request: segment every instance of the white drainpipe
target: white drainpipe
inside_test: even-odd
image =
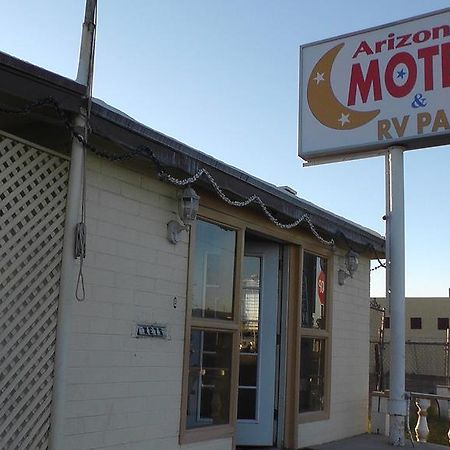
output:
[[[71,158],[65,216],[64,238],[61,271],[55,358],[49,443],[49,449],[54,450],[64,450],[64,432],[67,380],[69,341],[71,329],[71,311],[75,302],[76,280],[78,264],[74,256],[75,236],[75,229],[80,220],[80,216],[82,196],[82,184],[84,176],[84,152],[83,145],[74,137],[72,144]],[[86,95],[90,95],[89,81],[92,75],[95,22],[96,0],[87,0],[82,35],[77,81],[86,86]],[[85,115],[80,113],[73,122],[77,130],[83,130],[86,124]]]

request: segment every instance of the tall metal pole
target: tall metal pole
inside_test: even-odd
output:
[[[388,247],[387,258],[387,296],[389,300],[391,331],[390,354],[390,360],[389,441],[393,446],[404,446],[404,436],[406,412],[405,383],[405,237],[404,214],[404,182],[403,147],[389,147],[386,157],[386,184],[388,191],[387,214],[387,241]]]
[[[69,352],[69,338],[71,330],[71,312],[76,295],[76,277],[78,265],[74,255],[76,225],[80,222],[81,207],[83,187],[85,158],[83,145],[75,137],[72,142],[71,160],[68,187],[66,206],[64,236],[60,284],[55,355],[55,363],[53,383],[49,448],[53,450],[61,450],[65,448],[64,439],[64,430],[66,398],[68,361],[67,356]],[[82,35],[77,81],[86,86],[86,97],[89,98],[92,85],[92,76],[94,49],[95,21],[97,0],[86,0],[86,7]],[[81,111],[79,115],[75,118],[74,125],[77,129],[84,129],[86,125],[86,114]]]
[[[445,355],[445,373],[447,386],[450,386],[450,330],[448,327],[446,330],[446,334]]]

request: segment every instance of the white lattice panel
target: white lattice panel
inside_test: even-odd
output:
[[[68,166],[67,161],[54,155],[31,147],[0,135],[0,418],[0,449],[46,449],[50,422],[50,406],[51,402],[59,284]]]

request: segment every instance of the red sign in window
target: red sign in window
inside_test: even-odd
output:
[[[326,277],[324,271],[321,271],[319,274],[317,283],[317,287],[318,297],[321,304],[324,305],[325,303],[326,297],[325,293],[326,281]]]

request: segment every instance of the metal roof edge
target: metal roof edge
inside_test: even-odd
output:
[[[118,127],[128,132],[162,145],[169,150],[197,163],[188,166],[192,169],[200,163],[217,171],[229,178],[237,180],[254,188],[269,197],[277,200],[278,211],[295,219],[305,212],[313,216],[314,223],[332,236],[337,236],[337,232],[346,233],[345,238],[353,241],[361,246],[370,244],[375,247],[378,252],[384,252],[384,238],[377,233],[320,207],[312,203],[288,193],[271,184],[210,156],[175,139],[144,125],[131,117],[101,101],[94,101],[93,106],[93,115],[110,122],[113,127]],[[58,101],[62,102],[61,107],[73,110],[75,103],[81,101],[86,88],[75,81],[19,59],[0,51],[0,68],[31,82],[29,88],[17,89],[17,94],[28,100],[32,99],[37,94],[30,87],[35,86],[37,82],[47,85],[43,92],[57,93],[57,91],[64,91],[66,95],[58,96]],[[19,86],[20,79],[15,82]],[[186,171],[186,166],[180,168]]]
[[[19,72],[28,77],[32,77],[39,78],[40,80],[55,86],[69,90],[79,94],[85,94],[85,87],[74,80],[20,59],[6,53],[0,51],[0,68],[2,67],[8,70],[13,70]]]
[[[331,218],[347,231],[357,232],[368,239],[378,241],[378,252],[384,245],[384,238],[378,233],[370,229],[320,207],[306,200],[288,193],[276,186],[231,165],[225,163],[207,154],[185,144],[173,138],[151,128],[141,123],[119,110],[103,102],[103,101],[94,100],[93,112],[94,114],[125,128],[129,131],[140,135],[153,141],[165,146],[186,156],[222,172],[227,175],[243,181],[257,189],[279,198],[288,203],[308,213],[326,220]],[[351,239],[350,235],[345,237]]]

